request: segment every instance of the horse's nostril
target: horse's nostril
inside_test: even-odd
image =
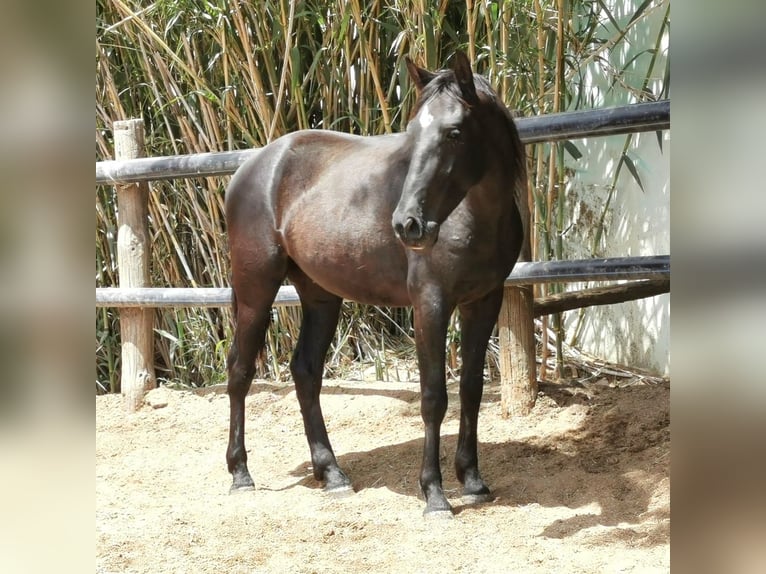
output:
[[[417,217],[404,217],[401,219],[395,216],[392,221],[393,230],[398,239],[406,246],[416,248],[422,248],[425,241],[431,237],[435,238],[438,231],[438,225],[434,222],[427,222]]]
[[[415,218],[409,217],[405,222],[403,228],[403,235],[410,239],[418,239],[422,238],[423,232],[422,227],[419,223]]]

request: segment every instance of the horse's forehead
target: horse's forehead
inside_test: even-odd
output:
[[[435,97],[424,103],[418,114],[418,122],[422,128],[426,128],[432,124],[437,119],[443,123],[450,123],[459,122],[464,113],[463,105],[453,98],[445,97]]]
[[[426,128],[433,122],[434,118],[429,107],[429,103],[425,103],[422,108],[419,115],[418,119],[419,123],[422,128]]]

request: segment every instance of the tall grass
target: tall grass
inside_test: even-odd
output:
[[[623,41],[627,28],[639,25],[646,13],[669,5],[669,0],[641,2],[632,14],[613,15],[602,0],[447,1],[322,0],[160,0],[148,4],[134,0],[96,0],[96,160],[113,158],[111,125],[116,119],[144,118],[148,155],[185,154],[262,146],[285,133],[304,128],[330,129],[361,134],[380,134],[404,129],[415,98],[402,62],[406,53],[431,69],[442,67],[457,48],[468,52],[478,72],[487,74],[508,106],[522,116],[590,106],[580,71],[590,61],[609,63],[603,54]],[[228,259],[223,217],[223,195],[228,177],[212,177],[151,183],[149,214],[152,245],[151,282],[157,286],[223,286],[228,284]],[[156,362],[160,379],[197,386],[223,381],[231,323],[230,310],[195,308],[157,311]],[[347,303],[328,361],[329,374],[342,375],[361,361],[374,365],[378,378],[392,378],[396,357],[411,361],[411,314],[408,310],[370,308]],[[564,145],[540,144],[528,147],[534,230],[533,257],[543,259],[562,256],[565,170],[563,164]],[[96,195],[96,255],[98,287],[116,285],[116,204],[113,189],[101,186]],[[259,362],[258,375],[282,379],[300,323],[299,308],[278,308],[267,341],[267,353]],[[118,314],[110,309],[97,312],[97,381],[100,390],[117,390],[119,368]],[[455,329],[448,345],[449,364],[458,370],[459,338]],[[605,43],[596,32],[608,21],[618,22],[619,34]],[[622,70],[609,70],[615,77],[615,89],[634,90]]]

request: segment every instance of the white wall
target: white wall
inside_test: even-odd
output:
[[[661,133],[662,149],[656,132],[633,134],[628,151],[643,185],[643,191],[624,164],[617,180],[607,217],[604,235],[595,253],[592,249],[593,233],[606,202],[628,136],[613,136],[572,141],[583,155],[578,161],[566,154],[566,167],[574,172],[566,189],[569,228],[565,236],[566,258],[608,257],[670,254],[670,131]],[[567,339],[579,349],[610,361],[643,368],[659,374],[669,375],[670,363],[669,342],[670,294],[616,305],[589,308],[580,313],[573,311],[566,314]],[[639,23],[608,56],[611,67],[621,69],[637,52],[655,47],[665,10],[660,6]],[[603,64],[593,64],[585,70],[587,84],[584,95],[596,108],[637,102],[628,89],[609,90],[612,78]],[[660,92],[666,66],[669,38],[665,32],[649,86],[656,95]],[[651,55],[643,54],[628,67],[624,79],[635,88],[640,87],[647,73]],[[640,2],[611,0],[607,5],[620,7],[614,14],[630,15]],[[615,31],[604,28],[603,38],[609,38]],[[570,284],[568,290],[583,288],[582,284]]]
[[[663,131],[663,148],[661,153],[655,133],[636,134],[637,144],[630,152],[643,184],[643,191],[624,167],[611,204],[601,249],[597,256],[610,257],[670,254],[670,133]],[[577,311],[566,313],[567,340],[573,340],[579,349],[613,362],[643,368],[659,374],[669,375],[669,341],[670,295],[665,295],[614,305],[592,307],[584,310],[582,318]],[[567,235],[568,258],[586,258],[591,256],[589,240],[608,193],[608,185],[623,149],[625,137],[614,136],[600,140],[576,142],[584,156],[579,162],[583,168],[571,183],[568,195],[572,211],[573,233]],[[568,289],[583,288],[583,284],[571,284]]]

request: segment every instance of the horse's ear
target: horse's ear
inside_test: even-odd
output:
[[[463,51],[457,51],[454,56],[453,60],[452,69],[459,85],[464,99],[470,104],[476,103],[478,99],[476,92],[473,76],[469,59]]]
[[[410,77],[415,84],[418,92],[419,92],[432,80],[436,77],[436,74],[422,68],[417,67],[408,56],[405,56],[405,61]]]

